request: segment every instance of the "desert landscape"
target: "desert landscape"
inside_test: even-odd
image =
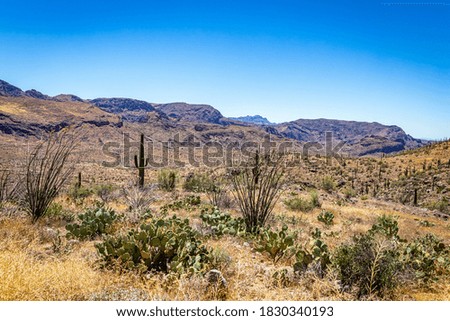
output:
[[[49,96],[34,89],[25,91],[0,79],[0,239],[0,300],[271,300],[275,301],[350,300],[450,300],[450,140],[417,140],[399,127],[366,122],[319,119],[302,119],[276,124],[260,116],[227,118],[213,106],[182,103],[154,103],[128,98],[106,98],[84,99],[71,94]]]

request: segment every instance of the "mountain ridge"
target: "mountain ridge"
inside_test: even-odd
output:
[[[278,124],[271,123],[263,116],[224,117],[220,111],[208,104],[190,104],[182,102],[166,103],[154,103],[128,98],[105,98],[85,99],[69,94],[63,94],[52,97],[33,89],[25,91],[0,79],[0,128],[0,132],[11,134],[31,135],[34,129],[48,130],[63,127],[68,124],[79,123],[93,124],[98,127],[109,126],[120,128],[125,125],[141,131],[153,129],[154,134],[163,139],[169,131],[196,135],[201,141],[218,140],[247,140],[269,134],[278,140],[292,140],[299,143],[316,142],[325,143],[327,132],[333,132],[333,141],[345,141],[344,151],[351,155],[360,156],[381,153],[392,153],[424,146],[426,141],[413,138],[397,125],[384,125],[377,122],[363,122],[320,118],[316,119],[299,119]],[[16,109],[20,109],[20,114],[14,114],[13,108],[7,104],[16,104]],[[77,109],[84,112],[76,115]]]

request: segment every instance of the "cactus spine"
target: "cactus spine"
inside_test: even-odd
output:
[[[139,156],[137,155],[134,156],[135,165],[138,170],[139,179],[138,184],[139,187],[142,188],[144,187],[145,168],[148,164],[149,162],[148,158],[145,158],[144,149],[144,134],[141,134],[140,139]]]

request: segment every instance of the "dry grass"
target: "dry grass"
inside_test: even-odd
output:
[[[180,278],[162,274],[139,276],[132,273],[120,274],[99,268],[96,261],[98,257],[94,245],[96,241],[69,243],[64,239],[66,218],[50,217],[33,226],[27,217],[3,217],[0,209],[0,300],[354,300],[354,295],[341,292],[337,278],[332,270],[323,279],[310,272],[298,278],[292,271],[292,259],[282,260],[275,266],[269,258],[253,249],[251,239],[227,236],[217,239],[206,239],[205,243],[210,247],[220,251],[226,259],[217,267],[223,274],[228,284],[226,291],[217,291],[210,288],[203,277],[185,275]],[[364,201],[360,196],[344,202],[339,191],[328,193],[318,191],[323,206],[306,213],[291,211],[283,204],[283,200],[295,195],[309,198],[309,190],[300,181],[315,182],[323,174],[309,172],[305,167],[291,169],[287,189],[274,209],[274,217],[268,224],[276,229],[284,224],[299,232],[298,244],[308,245],[311,233],[315,228],[321,228],[324,240],[332,250],[356,234],[366,232],[380,215],[395,215],[398,220],[401,238],[409,240],[432,232],[448,244],[450,240],[450,223],[434,216],[432,212],[371,197]],[[102,184],[111,184],[120,189],[136,177],[134,169],[116,168],[106,168],[99,165],[82,163],[79,168],[83,175],[83,186],[89,188]],[[393,300],[450,300],[450,279],[446,277],[428,286],[403,284],[394,295]],[[155,201],[148,207],[158,216],[160,207],[189,194],[181,190],[182,181],[190,169],[182,169],[179,173],[180,179],[176,191],[172,193],[154,190]],[[96,204],[100,199],[94,195],[78,202],[63,194],[56,200],[64,210],[74,215]],[[418,167],[427,155],[425,151],[417,156],[408,154],[386,159],[392,170],[390,177],[395,178],[409,163],[411,158]],[[200,209],[196,207],[169,212],[178,216],[189,218],[193,227],[201,230]],[[112,199],[107,205],[120,213],[126,213],[129,209],[121,195]],[[326,226],[317,220],[317,215],[323,210],[332,211],[335,217],[333,226]],[[444,144],[440,150],[429,156],[433,159],[450,158]],[[274,272],[287,269],[287,278],[284,283],[274,279]],[[157,170],[146,171],[146,182],[156,182]],[[118,229],[130,228],[131,222],[120,222]],[[346,166],[349,171],[355,166],[356,160],[350,160]],[[234,216],[241,215],[236,207],[228,211]],[[58,230],[63,248],[55,249],[58,238]],[[202,201],[206,203],[206,196],[201,194]],[[431,226],[421,224],[425,219]]]

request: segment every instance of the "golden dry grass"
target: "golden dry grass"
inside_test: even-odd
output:
[[[67,253],[58,253],[53,250],[54,235],[48,233],[49,224],[53,229],[63,231],[62,225],[55,221],[43,220],[40,224],[32,225],[27,218],[3,218],[0,222],[0,236],[2,240],[0,248],[0,300],[195,300],[214,300],[218,299],[237,300],[351,300],[355,298],[350,294],[341,292],[336,278],[332,272],[322,279],[313,274],[307,274],[299,278],[293,278],[291,261],[283,260],[275,266],[268,257],[254,250],[250,240],[231,236],[207,240],[206,244],[212,248],[219,249],[230,259],[219,267],[228,283],[226,293],[216,293],[210,289],[204,279],[200,276],[175,278],[163,275],[151,275],[143,277],[132,274],[119,274],[98,268],[96,251],[93,245],[95,241],[75,243]],[[433,219],[436,225],[428,228],[420,227],[414,217],[406,213],[374,208],[373,205],[363,203],[356,206],[338,206],[332,203],[324,202],[323,209],[332,210],[336,214],[335,223],[332,227],[326,227],[315,219],[319,210],[305,214],[288,211],[282,204],[277,204],[277,211],[284,211],[283,215],[298,217],[297,228],[301,230],[299,242],[308,242],[309,232],[316,227],[320,227],[324,233],[324,239],[332,249],[356,233],[367,231],[378,215],[391,213],[398,216],[402,237],[411,237],[424,234],[430,231],[449,240],[449,229]],[[450,279],[444,279],[428,288],[407,286],[401,287],[395,295],[396,300],[449,300]],[[279,284],[272,277],[276,270],[287,269],[291,278],[288,284]],[[193,225],[199,224],[198,211],[180,210],[177,215],[190,218]],[[58,200],[64,204],[64,197]]]
[[[292,272],[292,260],[282,260],[276,265],[266,256],[254,250],[250,239],[229,236],[218,239],[206,239],[205,243],[212,248],[220,250],[229,260],[221,264],[220,268],[228,284],[226,292],[216,292],[208,288],[204,278],[199,276],[175,278],[169,275],[153,275],[139,276],[132,273],[120,274],[99,268],[94,243],[99,240],[68,244],[64,237],[66,221],[60,218],[45,218],[34,226],[24,217],[5,218],[0,215],[0,300],[220,300],[352,300],[356,298],[351,294],[341,292],[336,274],[330,273],[323,279],[311,273],[295,278]],[[392,215],[397,217],[400,229],[400,236],[408,240],[431,232],[450,244],[450,224],[424,210],[424,216],[418,215],[418,208],[373,198],[369,195],[367,199],[356,198],[344,202],[338,192],[329,193],[318,192],[323,206],[308,213],[291,211],[282,202],[293,195],[308,197],[308,190],[296,181],[317,181],[317,174],[311,173],[302,168],[293,168],[289,174],[289,186],[276,206],[270,226],[276,228],[285,223],[292,229],[299,232],[298,244],[308,245],[311,233],[315,228],[320,228],[325,242],[332,249],[351,239],[353,235],[366,232],[380,215]],[[135,170],[122,168],[108,168],[95,164],[82,163],[79,167],[83,174],[83,186],[90,188],[103,184],[112,184],[120,190],[135,179]],[[393,296],[394,300],[450,300],[450,277],[428,286],[403,284]],[[430,156],[425,152],[420,152],[417,157],[408,154],[386,159],[394,170],[390,175],[394,177],[410,164],[412,158],[418,167],[426,156],[435,159],[449,157],[444,145],[440,149]],[[68,212],[76,214],[100,201],[95,194],[78,203],[64,194],[55,200]],[[181,191],[181,180],[176,192],[170,193],[154,190],[155,201],[149,206],[156,215],[160,207],[189,193]],[[194,227],[201,226],[198,207],[191,211],[184,208],[173,213],[189,219]],[[317,215],[323,210],[329,210],[335,214],[334,225],[328,227],[317,221]],[[121,196],[113,199],[107,205],[120,213],[127,213],[128,207]],[[273,278],[273,273],[287,268],[289,281],[282,285]],[[156,182],[157,170],[149,170],[145,180],[150,183]],[[60,249],[55,249],[56,238],[53,231],[59,231],[63,241]],[[179,177],[185,176],[191,169],[179,170]],[[237,207],[229,210],[235,216],[240,215]],[[129,228],[131,224],[121,223],[118,228]],[[356,161],[348,161],[347,168],[352,168]],[[427,227],[420,223],[425,220],[432,224]],[[202,201],[206,202],[206,196],[201,194]]]

